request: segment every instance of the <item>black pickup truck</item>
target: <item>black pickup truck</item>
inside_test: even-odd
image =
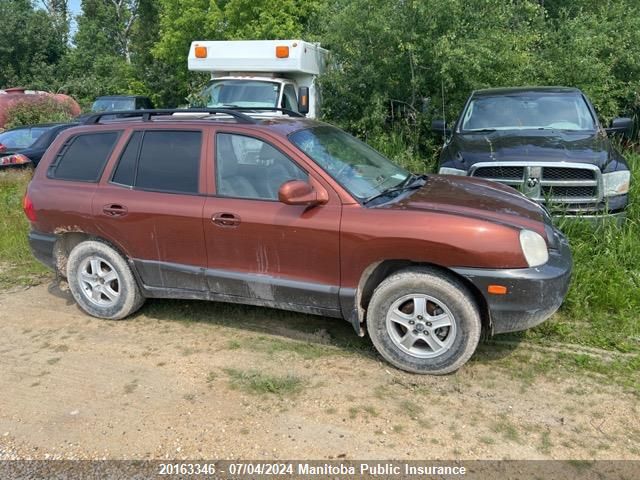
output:
[[[472,93],[458,119],[450,129],[443,120],[433,120],[432,131],[445,136],[445,142],[440,156],[439,173],[480,177],[512,186],[531,198],[546,205],[551,213],[592,218],[607,216],[622,219],[627,205],[630,174],[628,164],[609,139],[612,134],[629,135],[634,124],[630,118],[617,118],[612,121],[610,128],[603,128],[590,101],[579,89],[565,87],[525,87],[478,90]]]

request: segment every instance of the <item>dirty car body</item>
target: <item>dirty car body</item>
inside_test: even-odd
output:
[[[455,125],[450,131],[440,122],[434,122],[434,131],[448,133],[440,158],[440,173],[478,177],[502,183],[516,188],[559,215],[590,217],[607,216],[621,218],[627,205],[630,174],[627,164],[599,122],[595,110],[586,96],[579,89],[558,87],[524,87],[480,90],[472,93]],[[631,130],[631,119],[615,119],[609,132]]]
[[[421,373],[446,373],[459,366],[474,351],[431,368],[423,366],[440,351],[453,351],[463,339],[465,322],[456,322],[457,300],[443,301],[452,290],[461,291],[460,317],[477,315],[477,327],[493,333],[522,330],[540,323],[558,309],[567,291],[571,269],[569,245],[540,206],[508,187],[480,179],[436,175],[418,176],[403,170],[363,143],[332,126],[303,118],[288,117],[258,118],[239,113],[234,116],[215,114],[202,118],[159,116],[126,118],[68,129],[56,140],[43,159],[25,196],[25,210],[31,222],[30,244],[37,258],[78,284],[77,301],[90,315],[120,319],[136,309],[114,311],[97,306],[125,293],[126,282],[113,254],[104,256],[94,243],[99,241],[125,260],[140,298],[173,298],[200,299],[258,305],[341,318],[351,322],[358,334],[384,332],[385,321],[399,354],[382,355],[398,367]],[[418,283],[401,292],[400,316],[372,311],[394,299],[393,288],[414,277]],[[75,158],[92,156],[93,172],[75,172],[70,163]],[[440,296],[419,285],[433,282]],[[77,255],[86,245],[93,246],[84,257]],[[76,271],[74,265],[86,258],[85,266]],[[380,317],[379,329],[371,323],[376,315]]]

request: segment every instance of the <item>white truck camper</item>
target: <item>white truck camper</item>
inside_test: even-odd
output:
[[[203,91],[202,96],[206,107],[215,108],[236,107],[261,109],[281,108],[295,111],[315,119],[319,114],[320,97],[315,84],[315,78],[325,70],[328,52],[318,45],[299,40],[259,40],[257,41],[196,41],[191,44],[188,59],[188,67],[190,71],[210,72],[211,79]],[[273,111],[264,113],[271,115],[280,113]]]

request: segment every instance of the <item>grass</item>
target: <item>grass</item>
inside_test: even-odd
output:
[[[22,200],[26,187],[31,177],[31,169],[24,170],[0,171],[0,209],[2,213],[0,217],[0,289],[26,285],[31,285],[39,283],[42,277],[48,270],[34,259],[29,247],[27,238],[28,222],[22,210]]]
[[[498,421],[494,422],[491,428],[493,432],[501,434],[503,438],[509,441],[520,443],[520,436],[516,426],[505,417],[503,417]]]
[[[286,340],[273,336],[265,336],[261,335],[232,340],[228,343],[227,348],[232,350],[243,348],[249,350],[266,353],[271,355],[283,352],[289,352],[297,355],[304,359],[316,359],[337,354],[341,352],[334,347],[326,345],[302,341],[290,340]]]
[[[296,394],[300,392],[304,387],[306,382],[299,377],[291,374],[283,376],[264,373],[256,370],[243,370],[228,368],[223,371],[229,376],[230,382],[232,387],[241,389],[249,393],[261,395],[268,394],[275,394],[280,396]]]

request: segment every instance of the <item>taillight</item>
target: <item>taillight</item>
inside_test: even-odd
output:
[[[34,206],[28,194],[28,192],[26,192],[23,198],[23,209],[25,214],[29,220],[29,221],[34,222],[36,221],[36,214]]]
[[[30,159],[24,155],[20,154],[16,154],[10,155],[0,157],[0,166],[19,165],[23,165],[29,163]]]

